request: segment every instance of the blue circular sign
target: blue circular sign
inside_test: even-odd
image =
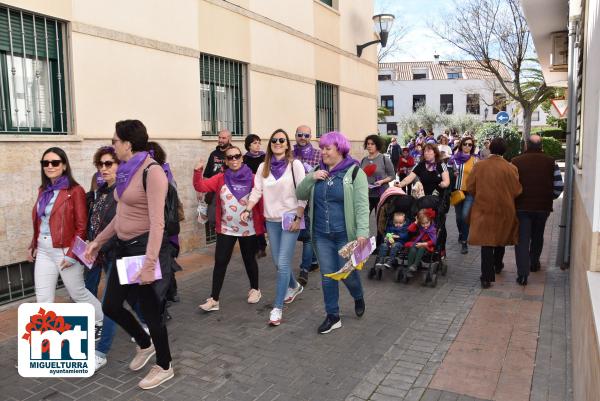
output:
[[[504,111],[500,111],[502,112],[497,113],[496,118],[496,122],[499,124],[506,124],[510,121],[510,117],[508,113]]]

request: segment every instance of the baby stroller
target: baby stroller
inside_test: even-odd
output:
[[[413,197],[406,194],[402,189],[395,187],[389,187],[382,195],[378,203],[376,211],[377,230],[379,239],[384,237],[386,228],[396,212],[401,212],[405,214],[407,221],[413,221],[415,202]],[[382,280],[383,268],[374,264],[370,269],[368,273],[368,278],[372,279],[376,277],[378,280]],[[397,255],[396,260],[392,260],[391,267],[395,267],[398,263],[398,258],[406,258],[406,252],[403,248]]]
[[[438,274],[445,276],[447,272],[446,250],[445,248],[447,235],[445,226],[446,216],[449,209],[449,192],[445,190],[436,195],[427,195],[416,200],[415,203],[415,212],[422,209],[430,209],[434,210],[436,215],[434,221],[436,227],[437,239],[435,247],[433,252],[427,252],[422,259],[420,269],[424,271],[422,283],[426,286],[433,287],[437,286]],[[396,281],[407,283],[412,275],[401,262],[396,273]]]

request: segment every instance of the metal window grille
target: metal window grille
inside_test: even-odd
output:
[[[479,94],[467,94],[466,97],[466,113],[469,114],[480,114],[480,99]]]
[[[64,24],[54,19],[6,7],[0,5],[0,132],[10,133],[17,132],[28,133],[67,134],[67,107],[64,76],[63,37]]]
[[[426,95],[413,95],[413,112],[415,112],[420,108],[426,105]]]
[[[202,54],[200,58],[202,134],[206,136],[216,136],[220,130],[227,129],[235,136],[244,136],[247,130],[246,115],[247,106],[246,101],[246,65],[235,61],[206,54]]]
[[[3,266],[0,266],[0,305],[6,304],[12,302],[31,296],[35,294],[34,275],[34,264],[29,262],[21,262]],[[63,287],[62,280],[58,279],[57,288]]]
[[[451,94],[443,94],[441,95],[440,96],[440,112],[443,113],[448,114],[452,114],[453,112],[453,95]]]
[[[316,118],[317,138],[328,132],[335,131],[338,129],[338,87],[334,85],[318,81],[316,82]]]
[[[584,21],[585,15],[583,15],[582,20],[577,23],[576,28],[576,42],[578,45],[573,47],[574,55],[577,60],[577,70],[573,74],[576,78],[575,87],[574,89],[576,94],[575,103],[576,116],[575,121],[571,126],[571,130],[575,135],[575,147],[574,164],[581,169],[583,161],[583,137],[584,131],[582,130],[583,118],[583,95],[584,57],[584,36],[583,27],[585,27]]]
[[[216,227],[215,223],[207,222],[205,225],[205,232],[206,244],[216,243]]]

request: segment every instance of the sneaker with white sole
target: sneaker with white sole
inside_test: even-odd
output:
[[[96,325],[95,328],[95,340],[96,342],[99,341],[102,335],[103,327],[103,325]]]
[[[255,304],[259,302],[262,296],[261,291],[256,289],[250,289],[248,293],[248,297],[247,302],[250,304]]]
[[[273,308],[271,312],[270,313],[270,317],[269,324],[272,326],[277,326],[281,324],[282,316],[282,309],[278,308]]]
[[[132,371],[137,371],[143,368],[148,361],[156,352],[153,343],[147,348],[143,349],[136,345],[136,354],[132,361],[130,362],[129,367]]]
[[[150,333],[149,334],[149,329],[147,325],[143,324],[142,323],[142,327],[145,332],[149,335]],[[136,342],[134,337],[131,337],[131,342],[134,343]]]
[[[290,289],[292,288],[288,288],[284,302],[286,304],[292,303],[294,301],[296,297],[302,293],[304,288],[302,285],[298,284],[296,288]]]
[[[95,371],[97,371],[103,367],[107,364],[107,358],[103,357],[100,356],[96,354],[95,357]]]
[[[139,388],[146,390],[154,388],[160,385],[174,377],[174,373],[171,363],[168,369],[164,369],[157,365],[154,365],[149,372],[138,384]]]
[[[211,297],[207,299],[205,303],[198,306],[201,309],[207,312],[212,311],[218,311],[219,309],[219,302],[215,300]]]

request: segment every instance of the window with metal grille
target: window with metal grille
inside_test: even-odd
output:
[[[216,136],[222,129],[227,129],[235,136],[244,136],[247,130],[246,115],[247,106],[246,101],[246,65],[232,60],[205,54],[202,54],[200,58],[202,134],[206,136]]]
[[[398,135],[398,127],[397,123],[393,122],[394,123],[387,123],[386,126],[387,135]]]
[[[335,131],[338,129],[338,87],[334,85],[318,81],[316,82],[316,124],[317,138],[328,132]]]
[[[469,114],[475,114],[479,115],[480,113],[480,95],[478,94],[467,94],[466,97],[466,113]]]
[[[574,83],[575,96],[574,105],[576,113],[575,121],[570,124],[570,129],[575,135],[575,147],[574,164],[580,169],[582,169],[583,157],[583,137],[584,133],[583,128],[583,110],[584,88],[583,84],[584,70],[584,48],[584,34],[583,27],[586,27],[584,22],[586,15],[582,14],[581,20],[576,23],[575,32],[576,30],[576,42],[578,45],[572,47],[574,52],[573,56],[577,61],[576,70],[573,74],[576,78]]]
[[[440,112],[443,113],[448,114],[452,114],[453,112],[453,94],[441,94],[440,97]]]
[[[380,81],[384,81],[391,80],[391,75],[389,74],[385,74],[381,75],[378,75],[378,80]]]
[[[506,95],[502,93],[494,93],[494,95],[493,114],[497,114],[501,111],[506,111],[507,101]]]
[[[387,96],[381,96],[381,106],[386,108],[390,113],[390,115],[394,115],[394,98],[395,97],[386,95]]]
[[[413,95],[413,112],[415,112],[420,108],[426,105],[426,95]]]
[[[17,132],[24,133],[63,134],[67,133],[67,105],[65,89],[63,46],[62,42],[64,23],[35,14],[0,6],[0,132],[9,133]]]

